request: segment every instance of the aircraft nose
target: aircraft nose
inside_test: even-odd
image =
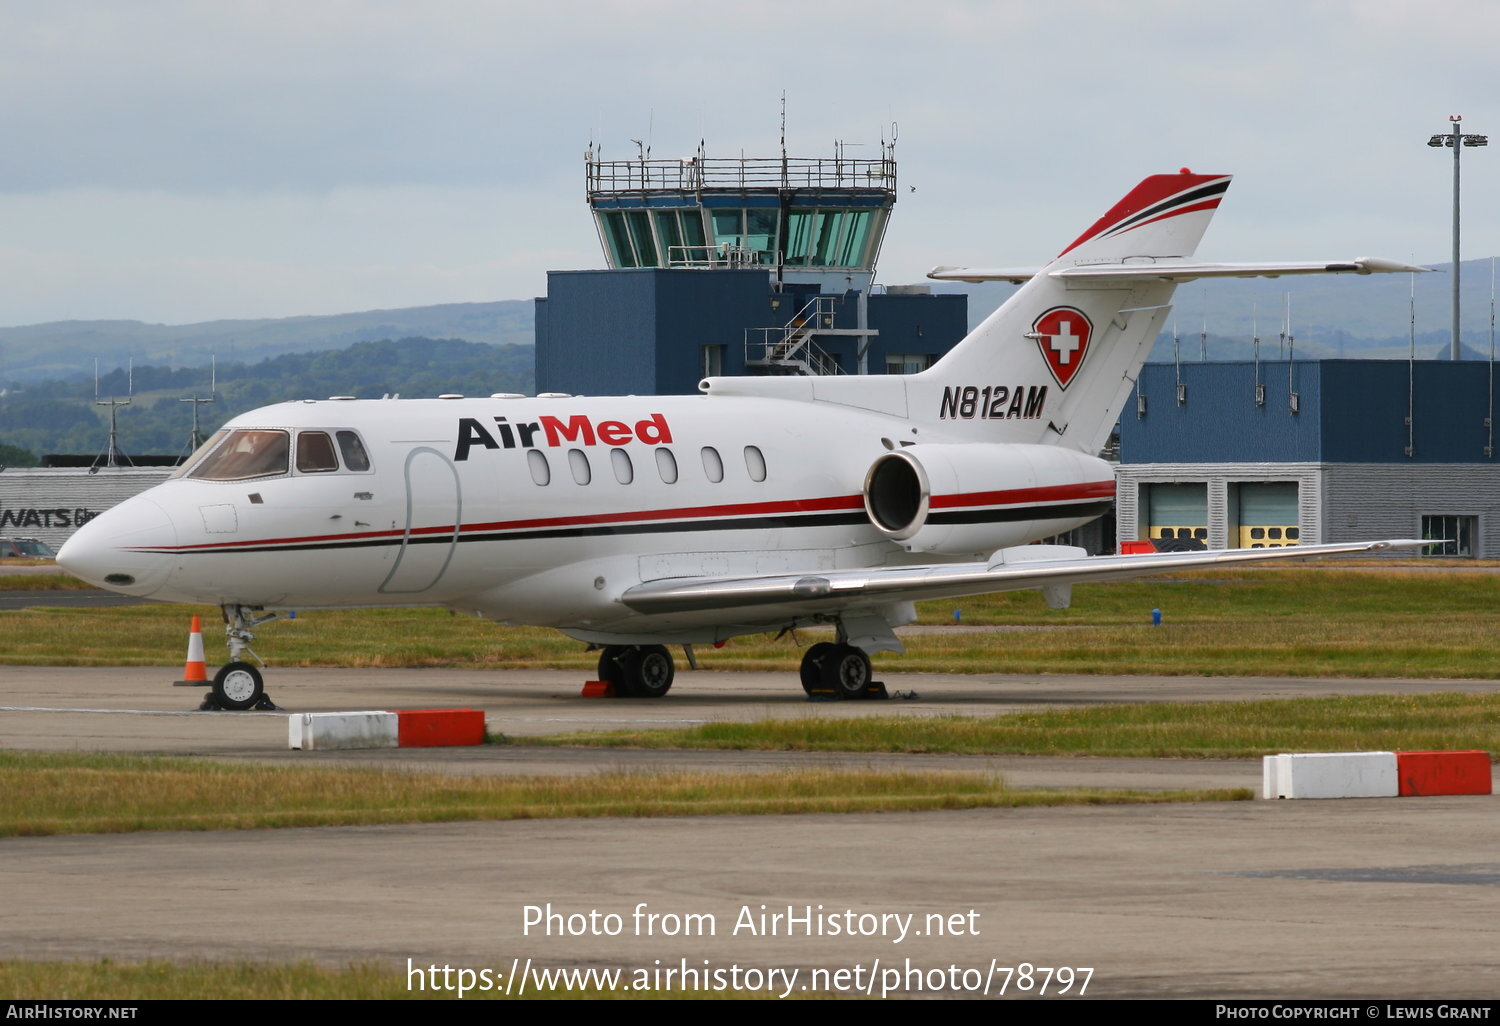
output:
[[[176,544],[177,536],[172,520],[161,506],[147,498],[137,496],[107,511],[85,524],[66,541],[57,556],[57,563],[70,573],[100,588],[138,597],[149,597],[165,585],[174,561],[170,548]]]

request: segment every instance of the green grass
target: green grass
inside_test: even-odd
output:
[[[1480,571],[1304,567],[1216,572],[1075,588],[1073,608],[1050,611],[1033,592],[1016,592],[919,606],[924,625],[951,625],[956,607],[965,626],[1008,628],[910,635],[906,655],[880,654],[876,669],[886,672],[971,672],[1493,678],[1500,670],[1500,634],[1493,630],[1500,575]],[[441,610],[406,609],[309,612],[262,627],[256,649],[276,666],[531,668],[593,669],[598,656],[553,630],[507,627]],[[0,665],[172,665],[180,660],[191,613],[203,613],[210,658],[216,662],[221,653],[218,610],[204,607],[147,605],[98,609],[37,608],[0,614]],[[735,639],[722,649],[700,648],[697,655],[705,669],[793,671],[804,646],[828,632],[799,631],[796,639],[764,635]],[[1149,626],[1153,607],[1163,610],[1163,626]]]
[[[36,573],[32,574],[6,573],[6,565],[20,563],[20,561],[0,561],[0,591],[63,591],[92,590],[89,584],[65,574],[55,573]]]
[[[389,770],[228,764],[192,758],[69,753],[0,752],[0,837],[172,830],[212,830],[519,819],[871,812],[1112,803],[1248,799],[1250,792],[1226,791],[1151,793],[1094,790],[1036,791],[1007,789],[998,778],[967,773],[917,773],[821,770],[740,774],[682,773],[610,773],[584,777],[460,777]]]
[[[1500,695],[1435,694],[1366,696],[1239,702],[1131,704],[985,717],[927,716],[782,719],[745,723],[714,723],[683,729],[597,732],[514,739],[517,744],[659,748],[746,749],[813,751],[1161,757],[1239,758],[1291,752],[1395,750],[1482,750],[1500,754]]]

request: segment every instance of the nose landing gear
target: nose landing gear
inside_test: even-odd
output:
[[[226,640],[231,660],[217,671],[210,691],[199,708],[204,711],[222,710],[233,711],[266,710],[273,711],[279,709],[265,692],[263,676],[253,664],[241,658],[246,652],[264,667],[264,663],[248,644],[254,637],[253,629],[278,617],[277,613],[257,615],[255,609],[238,605],[226,605],[222,607],[225,621]]]

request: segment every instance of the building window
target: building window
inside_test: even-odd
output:
[[[1473,540],[1477,532],[1477,517],[1471,516],[1436,515],[1423,515],[1421,519],[1421,538],[1437,540],[1438,544],[1424,547],[1423,555],[1459,557],[1472,557],[1474,553]]]
[[[885,374],[914,374],[926,370],[932,365],[933,357],[929,354],[922,354],[887,354],[885,361]]]
[[[724,358],[727,347],[723,345],[701,345],[700,349],[701,353],[701,376],[710,377],[723,375]]]

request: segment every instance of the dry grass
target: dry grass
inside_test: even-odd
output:
[[[586,777],[459,777],[380,770],[285,766],[240,766],[187,758],[55,753],[0,752],[0,836],[135,832],[151,830],[218,830],[512,819],[872,812],[1068,804],[1108,804],[1161,801],[1226,800],[1243,795],[1227,792],[1012,791],[996,778],[964,773],[915,773],[819,770],[764,774],[610,773]]]

